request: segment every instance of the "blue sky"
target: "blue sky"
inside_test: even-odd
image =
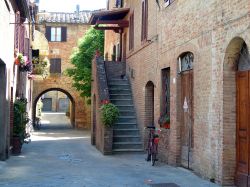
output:
[[[79,4],[80,6],[80,10],[95,10],[103,8],[106,8],[106,0],[40,0],[39,5],[39,10],[45,10],[51,12],[74,12],[76,9],[76,5]]]

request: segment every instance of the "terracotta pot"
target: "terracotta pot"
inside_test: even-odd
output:
[[[15,60],[15,64],[18,65],[20,64],[20,61],[17,57]]]
[[[12,150],[12,154],[15,155],[19,155],[21,152],[22,147],[22,143],[19,137],[13,137],[12,140],[12,147],[13,145]]]
[[[166,129],[170,129],[170,123],[164,123],[161,127]]]

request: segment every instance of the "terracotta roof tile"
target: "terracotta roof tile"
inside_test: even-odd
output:
[[[60,12],[47,12],[43,11],[45,12],[39,12],[38,15],[38,19],[39,23],[43,22],[56,23],[88,23],[90,17],[92,12],[90,11],[80,11],[79,14],[76,12],[72,13]]]

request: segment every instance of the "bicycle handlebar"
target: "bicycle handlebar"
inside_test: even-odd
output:
[[[145,129],[155,129],[157,127],[153,126],[149,126],[145,127]]]

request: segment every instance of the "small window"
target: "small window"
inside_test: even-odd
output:
[[[51,30],[51,41],[61,41],[61,27],[52,27]]]
[[[165,4],[163,5],[166,7],[170,5],[174,0],[164,0]]]
[[[67,27],[55,27],[47,26],[46,29],[46,37],[48,41],[57,42],[63,42],[67,41]]]
[[[54,59],[50,59],[50,73],[61,73],[61,59],[59,58],[52,58]]]
[[[122,8],[123,6],[123,0],[116,0],[116,2],[115,7],[118,8]]]
[[[193,60],[194,58],[192,53],[188,52],[186,53],[180,57],[179,58],[179,71],[181,72],[191,70],[193,69]]]

